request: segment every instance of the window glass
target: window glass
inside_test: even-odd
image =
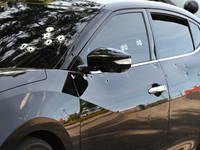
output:
[[[199,46],[200,42],[200,30],[198,26],[190,22],[190,25],[193,38],[195,47],[196,48]]]
[[[108,48],[113,48],[121,50],[128,53],[132,56],[132,59],[133,63],[137,63],[146,61],[150,60],[149,50],[149,46],[148,41],[146,29],[144,22],[143,17],[141,13],[132,13],[128,14],[121,14],[114,17],[108,22],[96,36],[92,42],[91,42],[87,48],[89,52],[97,48],[103,47]]]
[[[0,11],[0,68],[12,68],[10,67],[18,68],[46,68],[50,69],[55,67],[64,55],[66,53],[67,53],[71,45],[84,27],[91,18],[99,11],[95,5],[95,9],[87,9],[87,7],[91,7],[90,3],[84,5],[85,9],[70,9],[67,7],[59,7],[51,5],[43,5],[41,0],[41,5],[35,4],[31,4],[11,2],[6,2],[2,4]],[[73,2],[73,6],[77,3]]]
[[[154,33],[156,40],[157,50],[157,54],[158,58],[163,58],[175,56],[188,53],[193,51],[193,45],[191,36],[187,21],[188,20],[185,20],[169,16],[168,16],[153,14],[152,16],[154,29],[155,33]]]

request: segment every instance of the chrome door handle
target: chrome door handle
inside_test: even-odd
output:
[[[168,88],[164,85],[160,85],[160,86],[150,88],[148,91],[150,94],[154,94],[166,91],[167,89]]]

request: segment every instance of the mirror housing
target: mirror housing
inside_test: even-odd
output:
[[[198,3],[196,1],[192,0],[188,0],[184,5],[184,9],[194,14],[195,13],[198,11],[199,7]]]
[[[100,70],[102,72],[116,72],[118,73],[123,72],[127,70],[131,67],[132,62],[131,57],[128,53],[123,52],[123,51],[111,48],[98,48],[89,53],[87,57],[88,66],[87,67],[81,66],[79,66],[79,70],[83,71],[81,72],[99,71]]]

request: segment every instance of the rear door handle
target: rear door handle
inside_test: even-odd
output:
[[[150,94],[154,94],[166,91],[167,89],[168,88],[164,85],[160,85],[160,86],[153,87],[148,90],[148,91]]]

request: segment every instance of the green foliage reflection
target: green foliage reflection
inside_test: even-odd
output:
[[[67,7],[63,8],[52,5],[42,5],[26,3],[18,3],[9,2],[1,4],[0,15],[1,19],[0,26],[1,37],[0,44],[0,68],[12,67],[41,68],[54,68],[62,58],[68,51],[70,46],[76,38],[84,26],[97,11],[93,9],[73,9]],[[49,27],[54,29],[50,32],[46,31]],[[44,3],[51,2],[49,1],[38,1]],[[89,7],[91,7],[89,2]]]

